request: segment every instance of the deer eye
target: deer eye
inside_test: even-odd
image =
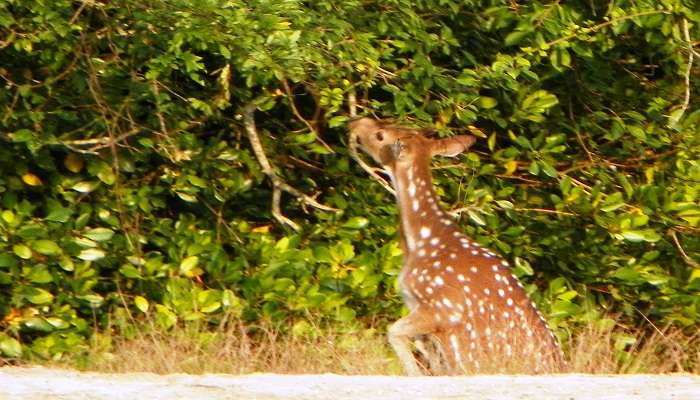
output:
[[[384,136],[382,131],[378,131],[375,136],[378,141],[382,141],[384,140]]]

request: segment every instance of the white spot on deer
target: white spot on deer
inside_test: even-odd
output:
[[[445,269],[446,271],[451,273],[454,272],[454,268],[452,266],[449,266],[445,267]]]
[[[442,301],[442,302],[446,307],[451,308],[453,306],[451,301],[447,298],[443,298]]]
[[[425,289],[426,293],[431,294],[433,294],[434,291],[433,290],[431,287],[428,287]]]
[[[458,274],[457,276],[457,280],[460,282],[464,282],[465,280],[465,278],[463,274]]]
[[[497,265],[492,265],[492,269],[494,272],[498,272],[499,270],[499,266]]]
[[[471,299],[468,298],[465,300],[465,304],[468,306],[466,307],[471,307],[472,305],[473,304]]]
[[[419,269],[415,268],[413,270],[412,268],[411,274],[415,276],[416,275],[417,275],[419,271],[417,270]]]
[[[498,290],[498,294],[500,297],[504,297],[505,296],[505,292],[504,290],[499,288]]]
[[[420,257],[424,257],[426,254],[426,250],[421,248],[418,252],[418,256]]]
[[[484,294],[488,296],[489,294],[490,296],[490,289],[488,288],[484,288],[483,290]]]
[[[491,334],[491,329],[488,327],[487,327],[484,332],[486,336],[490,336]]]
[[[441,263],[439,260],[434,262],[433,263],[433,267],[437,268],[440,267]]]
[[[463,290],[467,293],[469,293],[471,290],[469,286],[468,285],[464,285]]]
[[[416,199],[415,198],[412,202],[412,207],[413,211],[418,211],[419,209],[419,201]]]
[[[503,267],[508,267],[509,265],[508,261],[504,260],[502,260],[501,263],[501,265],[505,266]]]
[[[504,320],[505,319],[511,318],[510,317],[510,313],[506,311],[506,312],[503,313]]]
[[[430,237],[431,231],[429,227],[423,226],[420,230],[420,234],[421,238],[425,239],[429,237]]]
[[[436,276],[433,281],[433,282],[436,286],[440,286],[444,285],[444,281],[442,277],[440,276]]]
[[[475,249],[471,251],[471,254],[474,255],[478,255],[479,253],[479,251]]]
[[[503,277],[499,274],[497,272],[494,276],[494,277],[497,282],[500,282],[502,278]]]
[[[461,319],[461,314],[457,313],[453,313],[455,314],[451,314],[449,318],[450,322],[455,323],[459,322]]]
[[[415,196],[416,191],[416,187],[414,183],[414,182],[411,181],[408,187],[408,192],[411,197]]]
[[[509,306],[513,306],[513,302],[512,298],[508,298],[506,301],[507,305]],[[516,311],[517,313],[517,310]]]
[[[470,270],[472,273],[476,273],[478,272],[478,268],[476,266],[472,266],[471,268],[470,266]]]
[[[461,351],[459,347],[459,343],[457,338],[456,335],[452,334],[449,338],[450,342],[455,358],[456,362],[460,364],[462,363],[461,356]]]
[[[431,239],[430,242],[431,245],[436,246],[440,241],[441,240],[437,237],[435,237]]]

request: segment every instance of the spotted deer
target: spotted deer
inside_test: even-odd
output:
[[[420,375],[425,368],[433,373],[448,374],[498,372],[553,372],[560,362],[560,352],[557,341],[516,276],[510,272],[508,262],[462,233],[449,215],[440,206],[432,185],[430,159],[436,155],[453,157],[467,150],[476,140],[471,136],[456,136],[444,139],[429,139],[422,131],[398,126],[368,118],[352,120],[349,125],[351,145],[357,146],[374,159],[390,177],[397,198],[400,218],[401,245],[404,253],[403,267],[399,276],[399,285],[409,314],[389,327],[388,339],[408,375]],[[412,344],[416,344],[416,350],[431,365],[421,368],[415,357]],[[510,363],[512,368],[503,368]]]

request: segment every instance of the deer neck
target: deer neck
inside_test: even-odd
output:
[[[396,194],[398,204],[402,239],[404,248],[409,254],[419,248],[423,242],[455,228],[451,227],[452,222],[448,215],[440,208],[437,197],[433,189],[430,169],[428,165],[422,166],[414,164],[406,168],[398,168],[393,171],[392,179]]]

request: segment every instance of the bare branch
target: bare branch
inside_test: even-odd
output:
[[[347,102],[348,100],[349,111],[350,117],[355,117],[357,114],[357,109],[356,92],[354,87],[352,87],[348,92],[348,97]]]
[[[303,193],[289,185],[280,178],[270,163],[262,146],[257,130],[254,117],[254,113],[257,107],[256,103],[251,103],[244,108],[243,114],[245,127],[253,151],[264,173],[270,180],[273,186],[272,205],[272,215],[280,222],[289,226],[296,231],[300,230],[300,226],[282,214],[280,204],[282,191],[289,193],[299,199],[302,203],[324,211],[338,211],[338,210],[318,202],[314,198]]]
[[[585,28],[583,32],[579,32],[556,39],[552,41],[546,43],[546,45],[550,47],[556,44],[575,38],[582,33],[588,33],[595,32],[607,26],[615,24],[622,21],[639,17],[644,16],[660,14],[671,14],[671,10],[654,10],[652,11],[647,11],[618,17],[591,27]]]
[[[684,77],[685,87],[685,94],[683,103],[679,112],[670,118],[669,127],[673,128],[676,126],[685,113],[690,103],[690,78],[694,57],[694,51],[689,32],[687,19],[682,19],[683,25],[683,34],[688,47],[688,61]]]
[[[351,132],[350,139],[349,150],[351,156],[360,166],[363,169],[374,179],[384,187],[387,191],[393,195],[397,195],[395,191],[387,181],[377,174],[377,171],[384,171],[379,168],[375,168],[371,167],[365,163],[359,155],[357,149],[356,144],[355,137]]]
[[[282,79],[281,81],[285,90],[292,111],[295,116],[306,125],[310,132],[314,133],[317,141],[320,142],[325,149],[332,153],[335,153],[331,147],[321,138],[315,126],[315,124],[311,124],[308,120],[303,117],[298,110],[294,101],[293,94],[290,88],[286,79]]]
[[[684,261],[690,266],[694,268],[700,268],[700,264],[687,255],[682,247],[678,238],[677,233],[674,229],[670,229],[668,233],[672,238],[676,247],[681,255]]]

